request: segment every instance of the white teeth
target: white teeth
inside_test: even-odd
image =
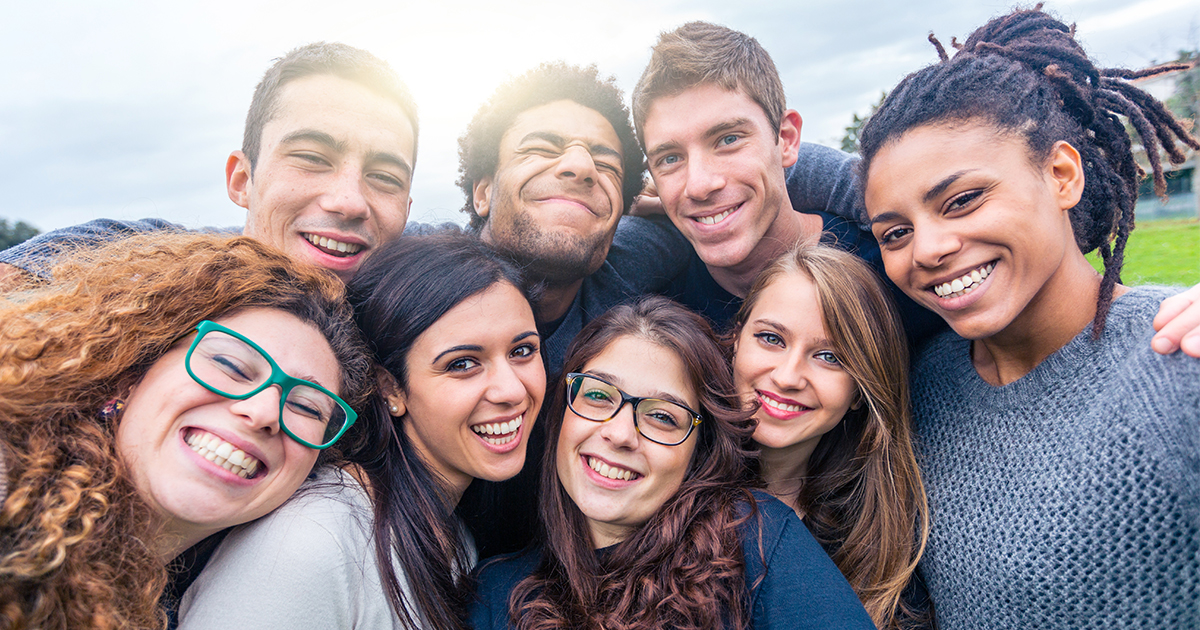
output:
[[[362,246],[357,244],[342,242],[325,237],[308,234],[303,237],[311,243],[320,247],[341,253],[354,254],[361,250]]]
[[[192,430],[186,437],[185,441],[194,451],[209,461],[243,478],[248,478],[254,475],[260,465],[260,461],[212,434],[198,430]]]
[[[759,397],[767,406],[787,412],[798,412],[803,408],[799,405],[795,405],[782,403],[764,395]]]
[[[706,225],[714,225],[730,215],[734,210],[736,208],[732,208],[715,215],[695,218],[696,221]]]
[[[641,476],[630,470],[609,465],[594,457],[588,457],[587,462],[592,469],[602,476],[611,479],[628,481]]]
[[[523,415],[509,421],[476,425],[470,427],[472,431],[479,435],[487,442],[494,445],[501,445],[509,443],[517,437],[516,433],[522,424],[523,419]],[[499,436],[494,438],[488,436]]]
[[[936,295],[943,298],[957,297],[968,294],[985,279],[989,276],[995,266],[994,262],[974,270],[960,278],[957,278],[949,282],[934,286],[933,289]]]

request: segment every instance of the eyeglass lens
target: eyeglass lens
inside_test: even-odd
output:
[[[639,431],[646,437],[654,441],[670,444],[680,443],[691,430],[693,415],[689,410],[677,403],[660,399],[644,399],[639,401],[634,411]],[[605,421],[615,416],[622,402],[621,391],[609,383],[584,375],[571,387],[570,407],[579,415],[592,421]]]
[[[210,330],[200,339],[190,357],[189,367],[194,375],[207,386],[233,397],[245,396],[263,385],[272,375],[272,366],[264,355],[241,340],[218,330]],[[312,444],[324,444],[337,435],[347,420],[346,412],[337,401],[325,392],[306,386],[297,384],[292,387],[281,407],[281,422],[298,437]]]

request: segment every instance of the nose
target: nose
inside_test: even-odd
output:
[[[590,186],[595,183],[598,176],[594,160],[589,150],[585,147],[577,145],[571,145],[565,149],[557,164],[556,174],[560,177],[573,180]]]
[[[687,160],[687,176],[684,194],[692,200],[701,201],[708,199],[713,193],[722,189],[725,185],[725,179],[719,169],[705,156],[696,156]]]
[[[340,215],[347,221],[358,221],[367,218],[370,213],[370,207],[364,194],[363,188],[364,184],[359,170],[349,165],[343,165],[333,174],[329,183],[329,188],[322,197],[321,204],[322,209],[330,213]]]
[[[802,353],[795,351],[787,354],[781,363],[776,366],[771,372],[772,383],[782,391],[795,390],[803,390],[807,385],[807,364]]]
[[[639,436],[634,421],[634,410],[632,404],[624,404],[616,416],[601,425],[600,430],[600,435],[615,448],[627,450],[635,449],[638,445]]]
[[[494,404],[506,406],[517,406],[528,397],[528,391],[525,384],[511,365],[502,362],[492,372],[489,384],[485,394],[488,401]]]
[[[961,249],[962,243],[957,234],[939,221],[924,221],[918,230],[915,225],[912,237],[912,254],[914,267],[934,268],[942,264],[946,257],[952,255]]]
[[[268,435],[274,435],[279,432],[279,423],[282,391],[280,386],[272,385],[246,399],[232,401],[229,410],[245,421],[247,425],[254,429],[266,431]]]

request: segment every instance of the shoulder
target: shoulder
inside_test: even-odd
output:
[[[539,547],[531,547],[519,553],[501,555],[484,562],[475,570],[476,588],[474,600],[471,605],[470,617],[473,627],[477,630],[509,628],[508,602],[510,594],[520,581],[532,574],[540,559],[541,551]]]
[[[369,500],[361,486],[340,471],[326,471],[305,483],[296,495],[276,511],[231,531],[181,601],[180,612],[182,629],[216,627],[216,620],[236,619],[249,624],[261,623],[307,628],[326,624],[347,627],[367,619],[390,623],[392,615],[380,582],[372,535],[372,514]],[[253,576],[254,590],[245,588],[247,576]]]

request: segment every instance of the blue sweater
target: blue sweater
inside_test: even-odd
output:
[[[852,589],[833,563],[790,508],[767,494],[755,491],[760,519],[750,518],[741,527],[746,576],[747,594],[752,620],[751,627],[757,629],[851,629],[874,630],[874,626]],[[541,557],[541,549],[530,549],[520,553],[498,557],[477,568],[478,590],[470,616],[475,630],[504,630],[509,628],[508,597],[518,583],[534,571]]]

